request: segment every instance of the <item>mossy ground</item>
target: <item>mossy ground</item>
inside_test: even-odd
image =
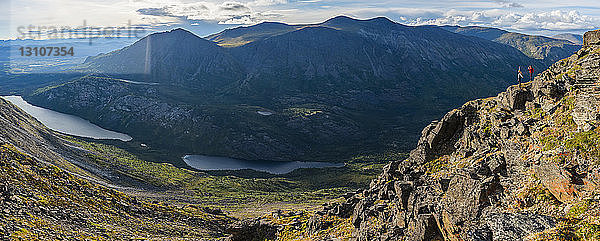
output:
[[[554,153],[547,161],[553,161],[559,166],[571,166],[578,165],[580,161],[590,162],[587,164],[597,165],[600,158],[600,128],[595,128],[588,131],[580,131],[572,116],[575,104],[575,93],[569,93],[559,101],[559,107],[552,115],[539,110],[534,114],[548,125],[540,131],[532,134],[535,140],[539,140],[538,144],[540,149],[548,153]],[[539,183],[539,179],[533,176],[527,188],[521,193],[523,200],[527,200],[523,208],[536,205],[540,205],[552,209],[559,209],[567,214],[559,217],[559,222],[556,228],[530,236],[527,240],[600,240],[600,201],[593,195],[599,190],[590,190],[581,198],[568,203],[561,203],[552,196],[548,189]]]
[[[332,238],[336,238],[339,240],[349,240],[352,236],[352,232],[354,228],[351,222],[351,218],[342,218],[335,216],[331,216],[327,215],[323,216],[319,216],[321,222],[326,224],[325,228],[315,233],[310,233],[309,228],[310,219],[316,214],[310,211],[306,212],[299,212],[291,210],[283,211],[285,213],[291,214],[284,217],[276,217],[269,215],[264,216],[264,220],[268,220],[272,223],[284,227],[277,233],[277,240],[286,241],[300,241],[323,240],[327,240]]]
[[[561,219],[556,228],[551,229],[541,233],[531,235],[527,240],[534,241],[549,241],[554,240],[561,241],[584,240],[600,240],[600,202],[597,200],[585,199],[571,204],[565,217]]]

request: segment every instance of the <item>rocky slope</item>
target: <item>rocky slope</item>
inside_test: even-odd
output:
[[[418,131],[432,119],[467,100],[495,94],[510,84],[518,65],[534,65],[538,70],[544,66],[541,61],[529,58],[513,47],[479,38],[455,34],[433,26],[412,27],[399,24],[384,18],[365,20],[338,17],[316,25],[295,26],[271,23],[224,31],[205,40],[181,29],[151,35],[124,49],[88,59],[81,68],[94,74],[59,85],[41,89],[25,99],[33,104],[80,116],[104,127],[129,134],[135,139],[172,153],[217,155],[256,160],[337,160],[368,152],[409,151],[418,137]]]
[[[328,213],[348,217],[352,214],[355,240],[599,240],[600,230],[600,128],[600,30],[585,34],[585,46],[574,55],[558,62],[529,82],[521,86],[512,86],[495,97],[472,101],[448,113],[439,121],[434,122],[424,129],[418,144],[408,159],[390,163],[366,191],[347,197],[348,202],[328,209]]]
[[[4,100],[0,98],[0,166],[0,240],[109,240],[143,239],[174,240],[198,240],[224,237],[224,227],[231,219],[223,215],[209,214],[197,206],[177,207],[156,202],[152,203],[136,199],[116,190],[108,188],[103,179],[80,168],[68,159],[78,157],[81,150],[65,144],[61,138],[48,130],[32,118]]]

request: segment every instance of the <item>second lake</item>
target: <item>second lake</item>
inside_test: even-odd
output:
[[[202,170],[237,170],[250,169],[258,171],[261,171],[273,174],[285,174],[301,168],[317,168],[338,167],[342,167],[346,164],[342,163],[318,162],[307,162],[293,161],[289,162],[271,161],[254,161],[242,160],[224,157],[218,157],[199,155],[186,155],[183,159],[186,164],[195,169]]]

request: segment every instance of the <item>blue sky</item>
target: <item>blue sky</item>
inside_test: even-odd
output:
[[[363,19],[384,16],[402,24],[415,25],[433,24],[438,25],[475,25],[496,27],[522,33],[551,35],[559,33],[582,33],[588,30],[600,28],[600,2],[596,0],[559,0],[529,1],[499,0],[415,0],[411,1],[397,0],[393,1],[345,0],[254,0],[220,1],[205,0],[201,1],[185,0],[69,0],[0,0],[0,39],[21,37],[23,32],[62,28],[77,29],[93,26],[101,30],[127,27],[131,24],[135,27],[144,28],[146,32],[159,31],[177,27],[187,28],[202,36],[235,26],[255,24],[265,21],[275,21],[293,24],[318,23],[335,16],[342,15]]]

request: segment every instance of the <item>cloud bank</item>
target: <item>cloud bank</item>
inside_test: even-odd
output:
[[[460,8],[448,8],[433,6],[425,8],[403,7],[381,7],[376,4],[367,7],[359,2],[354,4],[331,4],[336,1],[308,0],[293,1],[283,0],[254,0],[243,2],[236,1],[220,2],[201,2],[164,4],[158,7],[141,8],[136,11],[140,14],[146,16],[177,18],[181,21],[204,21],[230,25],[249,25],[259,23],[263,21],[278,21],[296,23],[312,23],[319,22],[338,15],[346,15],[361,18],[369,18],[379,16],[386,16],[401,23],[411,25],[458,25],[462,26],[477,25],[494,27],[525,32],[551,32],[572,31],[579,32],[600,27],[600,11],[596,17],[584,14],[577,10],[567,9],[556,10],[552,9],[531,9],[512,0],[500,0],[470,1],[478,6],[465,11],[464,5]]]
[[[220,3],[208,2],[179,3],[173,4],[169,4],[159,7],[142,8],[137,9],[137,13],[147,16],[179,18],[183,21],[202,21],[215,22],[219,24],[234,25],[246,25],[255,24],[267,20],[282,17],[278,14],[266,11],[257,11],[252,9],[255,7],[263,7],[287,3],[287,0],[257,0],[245,3],[239,2],[224,2]]]
[[[599,27],[599,19],[584,15],[575,10],[567,11],[556,10],[552,11],[530,12],[521,13],[498,9],[477,11],[462,11],[452,10],[445,12],[434,13],[435,16],[425,17],[407,18],[402,22],[412,25],[458,25],[462,26],[475,25],[482,25],[515,30],[528,31],[543,31],[541,30],[556,31],[581,30],[592,29]]]

